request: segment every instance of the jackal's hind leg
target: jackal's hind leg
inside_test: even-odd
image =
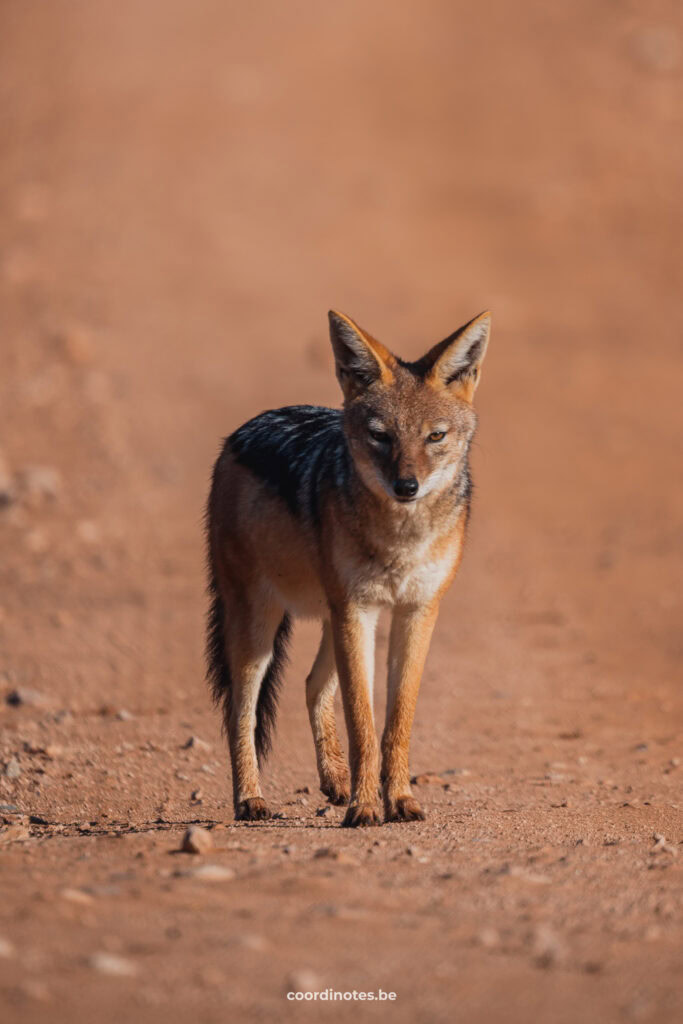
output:
[[[331,803],[339,805],[347,803],[350,797],[350,783],[349,770],[340,745],[336,725],[334,703],[338,682],[331,624],[325,620],[320,646],[310,673],[306,681],[306,697],[309,716],[314,739],[321,791],[329,798]]]
[[[226,615],[226,639],[232,684],[230,698],[225,707],[225,719],[231,755],[235,819],[244,821],[263,820],[272,816],[263,796],[260,783],[255,737],[258,699],[262,684],[273,655],[273,645],[278,625],[282,618],[283,610],[264,603],[252,602],[250,607],[232,601]]]

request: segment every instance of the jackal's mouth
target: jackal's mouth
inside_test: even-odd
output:
[[[418,499],[420,495],[415,495],[411,497],[401,497],[394,495],[394,499],[397,503],[404,504],[410,504],[415,503]]]

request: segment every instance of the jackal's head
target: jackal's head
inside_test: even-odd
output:
[[[344,396],[345,429],[354,463],[364,483],[378,496],[404,503],[415,502],[428,495],[434,496],[452,487],[464,466],[476,424],[472,403],[489,337],[490,313],[481,314],[429,350],[421,359],[411,363],[398,358],[345,315],[332,311],[329,315],[331,339],[335,357],[337,374]]]

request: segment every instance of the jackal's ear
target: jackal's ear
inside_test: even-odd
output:
[[[479,380],[481,367],[488,344],[491,321],[490,312],[483,312],[431,349],[424,358],[424,362],[429,368],[425,378],[433,385],[440,388],[448,387],[465,400],[471,402]]]
[[[380,343],[345,315],[332,310],[329,313],[330,336],[335,358],[336,372],[345,398],[351,398],[375,382],[380,380],[388,384],[393,380],[392,368],[397,364],[394,356]]]

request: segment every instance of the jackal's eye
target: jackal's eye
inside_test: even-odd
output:
[[[369,435],[376,443],[385,445],[390,443],[391,438],[387,432],[380,429],[373,428],[369,428]]]
[[[443,440],[446,434],[446,431],[435,431],[430,433],[427,439],[429,443],[437,443]]]

